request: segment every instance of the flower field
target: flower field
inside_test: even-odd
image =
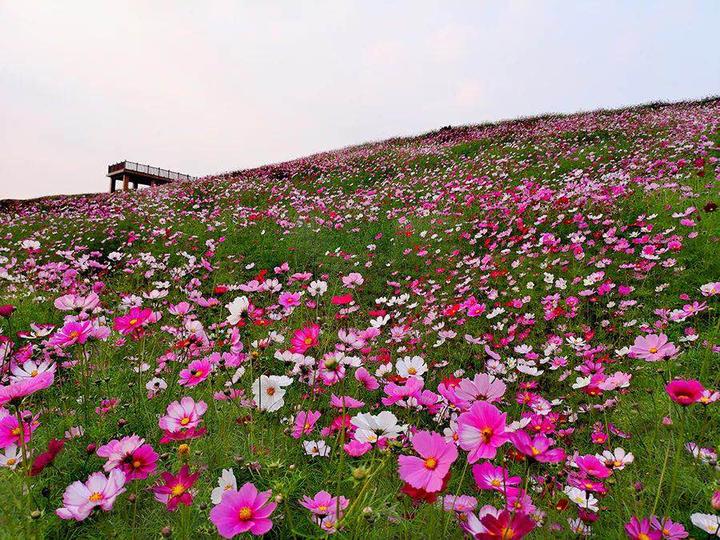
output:
[[[217,537],[320,538],[626,538],[645,540],[720,537],[720,211],[720,101],[710,100],[443,129],[422,136],[362,145],[280,164],[135,192],[50,198],[6,204],[0,219],[0,538],[213,538]]]

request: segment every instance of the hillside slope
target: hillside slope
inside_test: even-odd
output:
[[[326,532],[349,538],[520,538],[625,537],[656,538],[663,530],[711,531],[720,505],[719,443],[720,263],[719,233],[720,101],[711,100],[444,129],[422,136],[361,145],[285,163],[142,191],[8,203],[0,218],[0,377],[0,501],[0,528],[7,537],[100,538],[214,537],[248,530],[275,538],[320,537]],[[235,482],[220,503],[223,488],[210,500],[221,474]],[[271,506],[251,495],[246,483],[271,492]],[[78,486],[95,473],[96,486]]]

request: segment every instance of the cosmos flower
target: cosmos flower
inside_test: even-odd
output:
[[[111,510],[116,498],[125,491],[125,478],[122,471],[114,468],[107,477],[101,472],[96,472],[90,475],[85,483],[77,481],[67,487],[63,496],[63,507],[57,509],[55,513],[62,519],[68,520],[73,519],[79,521],[86,519],[95,507],[99,507],[106,511]]]
[[[458,418],[458,439],[460,447],[468,452],[467,458],[469,463],[474,463],[480,459],[491,459],[495,457],[498,448],[509,440],[509,436],[506,432],[506,413],[501,413],[496,407],[485,401],[476,401],[468,411],[461,414]]]
[[[262,375],[252,384],[252,390],[255,404],[262,411],[272,412],[281,408],[284,404],[285,387],[290,385],[294,379],[284,376],[271,375],[271,376]]]
[[[132,435],[119,439],[115,439],[97,449],[98,456],[108,459],[103,467],[106,472],[118,468],[125,474],[126,481],[145,479],[155,471],[158,455],[149,444],[145,444],[144,440],[136,435]]]
[[[0,406],[13,401],[19,402],[21,399],[46,388],[52,385],[54,381],[54,370],[48,370],[34,376],[18,379],[5,386],[0,386]]]
[[[312,432],[313,427],[322,414],[318,411],[299,411],[296,416],[292,433],[292,437],[296,439]]]
[[[398,459],[399,464],[398,471],[402,480],[415,488],[419,488],[431,493],[440,489],[452,463],[457,459],[458,453],[455,444],[446,442],[443,436],[434,432],[420,431],[413,436],[412,441],[413,448],[422,457],[400,455]]]
[[[699,381],[690,379],[692,380],[675,379],[666,385],[665,389],[671,400],[683,406],[688,406],[699,401],[701,398],[705,389]]]
[[[316,324],[312,324],[295,331],[290,341],[291,345],[291,351],[294,353],[305,354],[306,351],[311,348],[317,346],[320,329],[320,326]]]
[[[191,489],[200,475],[200,472],[190,473],[190,469],[187,465],[183,465],[176,476],[168,472],[162,472],[160,475],[162,482],[152,488],[156,500],[165,504],[169,511],[175,511],[180,503],[187,506],[191,506],[193,501],[193,495]]]
[[[202,401],[195,402],[192,397],[187,396],[178,401],[174,401],[167,406],[166,415],[160,418],[159,423],[160,428],[171,433],[175,433],[184,430],[195,428],[199,425],[202,420],[202,416],[207,409],[207,404]]]
[[[178,384],[182,386],[193,387],[197,385],[206,379],[212,371],[212,366],[210,362],[207,358],[203,358],[192,361],[187,368],[180,371]]]
[[[257,536],[263,535],[272,529],[273,523],[270,517],[277,505],[269,502],[271,491],[259,492],[253,484],[248,482],[243,485],[239,491],[226,491],[223,495],[220,503],[213,508],[210,513],[210,519],[217,528],[219,534],[224,538],[232,538],[240,534],[247,532]]]
[[[646,336],[637,336],[634,343],[630,349],[630,354],[635,357],[651,362],[656,362],[675,355],[678,351],[674,344],[669,342],[665,334],[654,335],[656,334],[649,334]]]

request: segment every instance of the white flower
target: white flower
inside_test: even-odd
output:
[[[315,280],[310,283],[307,290],[310,295],[314,297],[317,296],[323,296],[327,290],[328,286],[326,282],[319,280]]]
[[[211,493],[211,502],[216,505],[221,502],[223,494],[227,491],[237,491],[237,482],[232,469],[223,469],[221,477],[218,480],[218,487],[214,488]]]
[[[167,389],[167,384],[162,378],[154,377],[146,384],[146,388],[152,396],[153,396],[163,390]]]
[[[33,378],[47,371],[53,372],[54,373],[56,369],[56,364],[48,360],[38,363],[32,360],[28,360],[21,365],[23,366],[15,365],[12,369],[12,374],[10,377],[10,382],[17,382],[24,379]]]
[[[230,315],[226,318],[227,322],[233,325],[237,324],[241,319],[242,315],[248,310],[249,306],[249,299],[245,296],[235,298],[231,303],[226,304],[226,308],[230,311]]]
[[[318,441],[304,441],[303,446],[306,454],[308,455],[322,457],[328,457],[331,449],[322,439]]]
[[[569,499],[580,507],[595,512],[599,512],[599,507],[597,506],[598,500],[592,494],[578,488],[570,486],[566,486],[564,490]]]
[[[693,513],[691,516],[691,522],[697,527],[709,534],[720,537],[720,517],[716,515],[697,513]]]
[[[292,383],[293,379],[285,376],[277,376],[273,375],[269,376],[263,375],[253,383],[252,388],[255,403],[260,410],[271,412],[278,410],[284,405],[284,396],[286,392],[284,388]]]
[[[396,362],[396,369],[399,375],[406,378],[409,377],[415,377],[422,378],[422,375],[428,371],[427,365],[421,356],[417,356],[411,357],[407,356],[400,359]]]
[[[631,453],[627,453],[624,449],[617,447],[612,453],[608,450],[604,451],[601,455],[596,453],[596,457],[605,463],[605,465],[614,469],[621,470],[627,465],[634,461],[634,455]]]
[[[357,441],[364,442],[375,443],[378,439],[383,438],[394,439],[406,431],[407,426],[398,424],[397,418],[389,411],[382,411],[377,415],[373,415],[369,413],[362,413],[351,418],[351,422],[357,429],[354,436]]]
[[[14,470],[22,460],[22,454],[17,445],[13,444],[5,448],[0,454],[0,467],[10,468]]]

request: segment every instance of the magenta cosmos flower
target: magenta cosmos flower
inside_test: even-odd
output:
[[[667,384],[665,388],[667,393],[673,401],[683,406],[688,406],[700,400],[705,389],[699,381],[695,380],[688,380],[676,379]]]
[[[349,504],[349,500],[343,496],[333,497],[328,491],[320,491],[312,498],[305,496],[299,501],[300,505],[304,507],[317,516],[323,516],[330,515],[337,516],[339,511],[340,517]]]
[[[17,401],[40,390],[44,389],[52,385],[54,381],[54,371],[46,371],[33,377],[18,380],[6,386],[0,386],[0,406],[12,401]]]
[[[36,417],[32,417],[28,422],[29,411],[24,411],[20,413],[23,418],[22,428],[20,425],[17,416],[11,414],[5,409],[0,406],[0,449],[6,448],[12,445],[20,445],[23,443],[27,443],[31,440],[32,432],[40,425]],[[19,441],[22,435],[23,442]]]
[[[532,438],[525,432],[520,430],[510,434],[510,439],[517,450],[521,453],[539,462],[548,463],[555,463],[565,460],[565,451],[560,448],[551,448],[554,443],[553,439],[548,438],[540,434]]]
[[[301,437],[305,434],[311,433],[315,424],[322,414],[318,411],[300,411],[296,416],[292,433],[292,437],[297,439]]]
[[[182,370],[179,375],[180,380],[178,384],[182,386],[193,387],[206,379],[212,370],[212,366],[208,359],[204,358],[202,359],[198,359],[191,362],[186,369]]]
[[[226,491],[223,495],[221,502],[210,511],[210,519],[217,528],[220,535],[225,538],[232,538],[239,534],[249,532],[254,535],[262,535],[268,532],[273,526],[270,516],[276,507],[276,503],[268,503],[272,491],[259,492],[253,484],[248,482],[243,485],[239,491]]]
[[[93,509],[98,506],[105,511],[110,511],[116,498],[125,491],[125,478],[122,471],[116,469],[111,471],[107,477],[101,472],[97,472],[90,475],[85,483],[77,481],[67,487],[63,496],[63,507],[57,509],[56,513],[61,519],[82,521],[88,517]]]
[[[637,517],[633,516],[630,521],[630,522],[625,525],[625,530],[628,537],[632,540],[660,540],[662,536],[661,532],[654,529],[648,519],[644,518],[640,521]]]
[[[458,424],[457,433],[460,447],[468,452],[467,458],[469,463],[474,463],[482,458],[491,459],[497,455],[497,448],[507,442],[510,436],[505,432],[506,422],[506,413],[502,413],[494,406],[484,401],[476,401],[469,410],[458,417]]]
[[[193,496],[190,489],[198,479],[200,472],[191,474],[188,466],[184,465],[179,471],[177,475],[173,475],[167,471],[160,474],[163,483],[152,488],[156,500],[165,504],[169,511],[175,511],[180,503],[190,507],[193,501]]]
[[[122,470],[125,475],[127,481],[146,478],[155,471],[158,455],[149,444],[145,444],[144,440],[136,435],[130,435],[119,440],[115,439],[97,449],[97,455],[108,459],[104,467],[105,471],[116,469]]]
[[[152,310],[148,308],[141,308],[136,306],[131,308],[126,315],[114,319],[114,329],[125,335],[138,332],[142,327],[146,321],[152,317]]]
[[[68,322],[51,337],[49,341],[50,344],[61,347],[67,347],[77,343],[84,344],[93,332],[93,324],[89,321],[84,321],[80,322]]]
[[[659,361],[675,355],[678,351],[674,344],[669,342],[667,336],[663,334],[658,335],[650,334],[644,337],[642,336],[637,336],[634,343],[630,349],[630,354],[635,357],[643,359],[649,362]]]
[[[447,474],[452,463],[457,459],[458,453],[454,443],[446,441],[442,435],[427,431],[420,431],[412,438],[412,446],[421,457],[401,455],[398,459],[399,463],[398,471],[401,479],[415,488],[424,490],[429,493],[439,491],[443,485],[443,481]]]
[[[291,351],[295,353],[303,354],[312,347],[317,345],[320,329],[319,325],[315,324],[310,325],[296,331],[291,339]]]
[[[161,417],[159,421],[159,427],[171,433],[175,433],[185,429],[189,429],[197,427],[200,423],[203,415],[207,409],[207,405],[204,401],[195,402],[192,397],[187,396],[178,401],[173,402],[168,405],[165,416]]]

